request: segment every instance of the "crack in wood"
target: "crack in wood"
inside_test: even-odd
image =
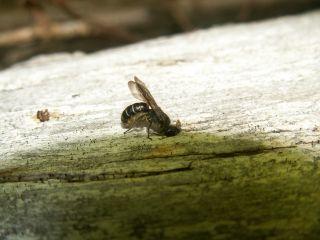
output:
[[[290,146],[284,146],[265,148],[260,148],[248,149],[241,151],[228,152],[216,153],[211,153],[205,154],[203,153],[189,152],[186,154],[181,154],[172,156],[172,155],[157,156],[151,157],[132,159],[133,158],[117,161],[110,161],[107,163],[119,163],[136,161],[145,160],[166,159],[170,158],[173,159],[181,157],[193,157],[191,156],[200,157],[202,156],[212,158],[212,159],[217,158],[230,158],[240,156],[250,156],[264,153],[277,150],[292,148],[296,148],[298,146],[292,145],[288,145]]]
[[[31,174],[24,174],[13,176],[3,175],[3,173],[0,173],[0,183],[21,182],[42,182],[50,180],[59,180],[65,182],[81,182],[96,181],[117,179],[128,178],[137,178],[153,176],[159,175],[168,174],[192,170],[192,160],[187,166],[170,169],[154,171],[145,171],[119,172],[109,173],[105,172],[97,174],[75,173],[77,174],[59,173],[53,173]],[[13,172],[11,171],[7,171],[4,173]]]
[[[117,172],[104,172],[96,174],[84,173],[77,173],[73,174],[67,173],[51,173],[29,174],[22,174],[14,175],[13,176],[14,172],[21,171],[21,168],[17,168],[5,170],[0,173],[0,183],[19,182],[42,182],[50,180],[58,180],[66,182],[81,182],[96,181],[117,179],[130,178],[137,178],[168,174],[192,170],[192,165],[194,161],[189,161],[188,165],[171,169],[160,170],[150,171],[139,171]],[[295,148],[297,146],[284,146],[280,147],[262,148],[249,149],[242,151],[238,151],[222,153],[206,154],[196,153],[190,154],[184,154],[172,156],[159,156],[151,158],[135,159],[126,160],[122,161],[113,161],[107,163],[112,163],[132,161],[146,160],[163,159],[185,157],[192,157],[194,156],[198,158],[199,161],[204,160],[220,158],[230,158],[242,156],[249,156],[266,153],[267,152],[278,150],[291,148]]]

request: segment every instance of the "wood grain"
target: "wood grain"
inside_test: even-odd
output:
[[[308,14],[248,24],[228,25],[171,37],[152,40],[88,55],[80,53],[40,56],[0,73],[0,216],[0,238],[7,239],[241,239],[316,239],[319,235],[319,171],[320,147],[319,136],[320,84],[319,79],[320,45],[319,10]],[[173,120],[180,119],[184,131],[179,135],[171,138],[152,136],[153,140],[147,139],[144,131],[123,136],[119,118],[123,109],[135,101],[127,87],[127,83],[135,74],[145,82],[159,104]],[[34,117],[39,109],[49,109],[51,120],[41,123]]]

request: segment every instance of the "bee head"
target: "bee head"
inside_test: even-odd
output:
[[[166,131],[165,134],[168,137],[178,135],[176,134],[180,133],[181,129],[181,124],[179,120],[177,120],[175,125],[169,125],[169,126]]]

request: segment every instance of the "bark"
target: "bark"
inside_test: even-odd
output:
[[[230,25],[140,43],[87,55],[79,53],[41,56],[13,67],[0,73],[0,183],[0,237],[4,239],[287,239],[315,239],[319,236],[320,198],[319,183],[320,137],[320,94],[319,67],[320,11],[303,15],[276,19],[257,23]],[[126,83],[135,75],[144,80],[160,106],[173,120],[180,119],[184,131],[177,136],[166,139],[152,134],[152,140],[147,139],[144,131],[124,135],[120,125],[120,114],[125,107],[137,101],[130,94]],[[48,109],[50,118],[39,122],[40,110]]]

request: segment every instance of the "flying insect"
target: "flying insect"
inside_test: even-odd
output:
[[[129,129],[123,133],[129,132],[132,128],[142,128],[146,127],[147,131],[147,136],[150,140],[150,129],[156,134],[169,137],[177,135],[181,130],[181,124],[179,120],[174,124],[171,124],[171,121],[167,114],[163,112],[154,99],[150,92],[146,86],[141,80],[134,76],[134,81],[129,81],[128,86],[133,96],[137,99],[143,101],[141,102],[135,103],[126,107],[121,116],[121,125],[123,129]]]

